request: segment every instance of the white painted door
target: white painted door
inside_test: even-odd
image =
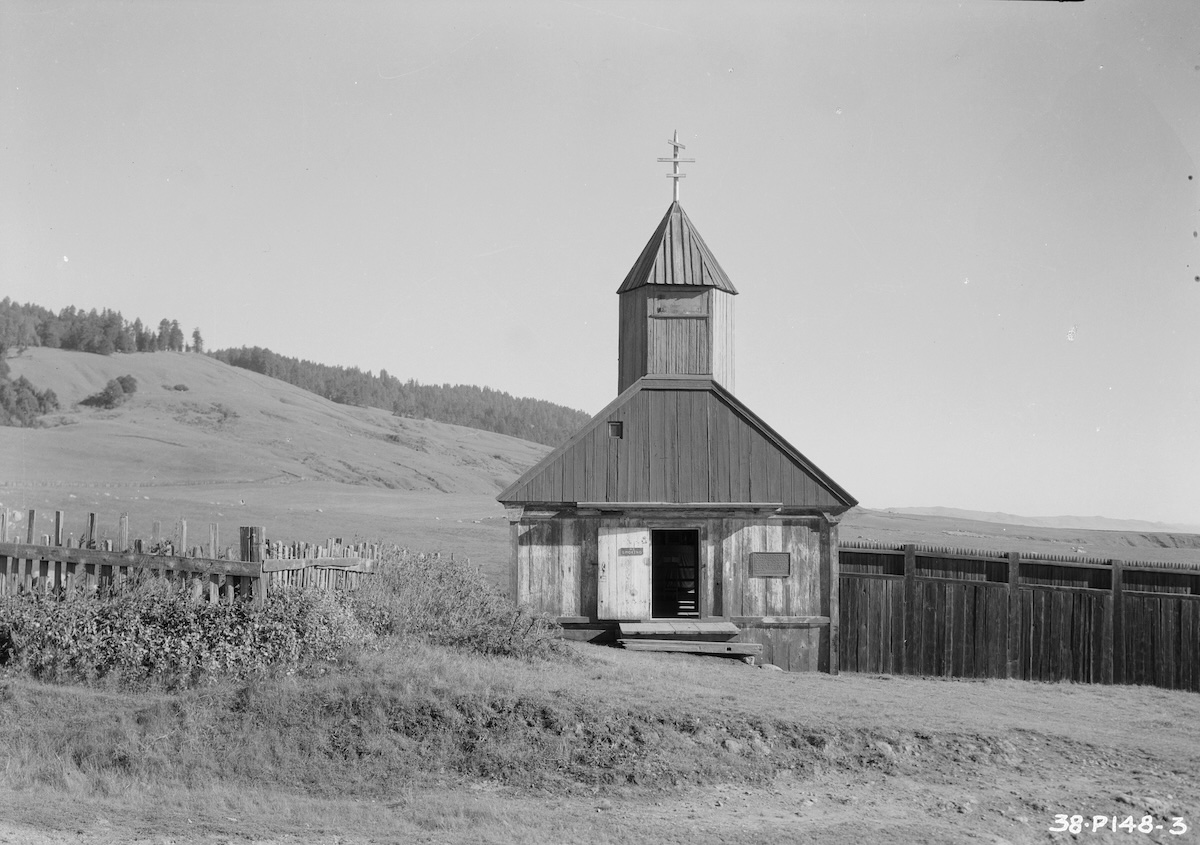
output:
[[[651,616],[651,562],[649,529],[614,526],[600,526],[598,540],[598,618],[612,620],[649,620]]]

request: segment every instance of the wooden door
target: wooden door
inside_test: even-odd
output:
[[[647,620],[651,618],[651,572],[650,533],[648,529],[617,526],[600,526],[598,541],[598,618],[610,620]]]

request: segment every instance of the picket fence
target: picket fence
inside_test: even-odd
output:
[[[896,546],[851,541],[842,543],[839,552],[839,594],[840,668],[845,671],[978,678],[1017,678],[1026,680],[1145,685],[1200,691],[1200,565],[1155,563],[908,545]]]
[[[7,509],[0,513],[0,596],[34,592],[64,598],[96,590],[141,572],[187,583],[197,598],[227,602],[240,599],[263,603],[270,592],[286,585],[338,590],[357,589],[362,578],[375,573],[381,545],[373,543],[345,543],[339,538],[330,538],[323,544],[269,540],[262,526],[240,527],[238,547],[221,548],[218,524],[209,524],[206,545],[189,545],[187,521],[178,520],[169,538],[162,536],[161,523],[154,522],[151,538],[129,538],[129,515],[120,515],[115,539],[97,537],[96,514],[90,512],[79,536],[65,534],[65,512],[54,511],[52,533],[36,534],[37,512],[30,509],[23,527]],[[12,538],[17,528],[24,527],[23,538]]]

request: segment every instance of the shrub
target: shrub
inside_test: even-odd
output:
[[[559,629],[554,622],[514,606],[488,583],[478,568],[465,561],[438,554],[415,554],[399,550],[384,553],[379,571],[349,596],[358,619],[377,635],[417,638],[433,644],[447,645],[489,655],[507,655],[527,658],[547,656],[557,648]]]
[[[148,577],[130,579],[94,595],[79,594],[65,601],[34,594],[11,595],[0,599],[0,664],[43,680],[65,682],[111,681],[124,686],[188,687],[220,677],[292,673],[319,663],[339,659],[346,650],[367,643],[372,635],[357,621],[340,594],[288,588],[268,597],[263,608],[239,601],[228,605],[192,599],[189,584]]]
[[[131,395],[137,391],[137,381],[132,375],[125,375],[109,381],[103,390],[80,401],[82,405],[111,409],[120,405]]]
[[[58,410],[59,406],[57,395],[50,389],[40,392],[23,376],[11,382],[0,376],[0,425],[30,426],[35,424],[38,416]]]

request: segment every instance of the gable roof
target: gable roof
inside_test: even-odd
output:
[[[772,504],[785,507],[844,510],[858,502],[712,378],[691,376],[646,376],[629,387],[571,438],[532,467],[496,498],[504,504],[550,503]],[[620,437],[609,432],[609,422],[622,424]]]
[[[738,293],[678,202],[674,200],[617,292],[623,293],[645,285],[672,285],[713,287],[732,294]]]

